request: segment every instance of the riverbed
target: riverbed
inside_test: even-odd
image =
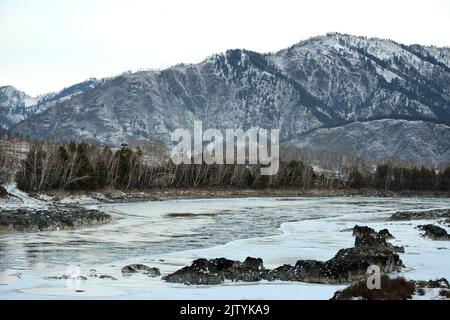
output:
[[[314,197],[284,198],[271,197],[264,198],[201,199],[152,201],[132,203],[88,205],[113,215],[113,223],[75,230],[6,235],[0,236],[0,299],[249,299],[328,299],[343,285],[326,285],[285,282],[230,283],[214,286],[191,286],[167,283],[158,278],[150,278],[144,275],[123,276],[120,268],[131,263],[142,263],[152,267],[159,267],[163,276],[189,264],[195,259],[223,257],[242,261],[248,256],[263,258],[265,267],[271,268],[284,264],[293,264],[300,259],[329,260],[339,249],[353,246],[354,239],[348,229],[357,224],[370,226],[376,229],[388,228],[395,237],[392,244],[405,246],[405,253],[400,255],[406,267],[400,274],[410,279],[426,280],[444,277],[450,279],[450,242],[424,239],[415,227],[419,224],[432,223],[437,221],[409,221],[385,222],[393,212],[404,211],[450,208],[450,198],[381,198],[359,197]],[[73,273],[83,276],[86,280],[51,279]],[[111,276],[116,279],[98,278],[102,274]]]

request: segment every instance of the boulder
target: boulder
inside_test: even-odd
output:
[[[388,250],[393,252],[404,253],[404,247],[400,246],[395,246],[387,242],[385,238],[378,235],[374,236],[370,236],[364,235],[366,236],[356,237],[355,240],[355,248],[371,248],[381,250]]]
[[[45,209],[27,209],[23,208],[15,209],[0,210],[0,234],[4,233],[23,232],[35,232],[61,230],[70,230],[87,226],[107,223],[111,221],[111,216],[98,210],[82,208],[83,207],[69,206],[60,207],[56,206]]]
[[[368,236],[374,236],[376,235],[376,231],[372,228],[365,226],[360,226],[356,225],[353,229],[353,236],[357,237]]]
[[[169,282],[189,284],[205,284],[210,285],[222,283],[225,280],[250,282],[251,281],[258,281],[267,278],[267,272],[264,268],[262,259],[258,258],[247,257],[244,262],[230,260],[223,258],[218,258],[209,260],[205,259],[198,259],[194,261],[191,266],[183,268],[175,272],[164,277],[163,279]]]
[[[434,280],[429,280],[426,284],[425,286],[429,288],[437,288],[446,289],[450,289],[450,285],[447,279],[445,278],[442,278]]]
[[[450,240],[450,236],[445,229],[441,228],[441,227],[430,224],[426,224],[428,225],[422,225],[418,226],[418,229],[425,232],[421,236],[429,238],[433,240],[446,240],[444,241]]]
[[[141,264],[132,264],[124,267],[123,267],[121,271],[123,275],[129,275],[133,274],[138,273],[144,274],[150,277],[156,277],[161,275],[159,268],[155,268],[151,267]]]
[[[0,198],[6,198],[8,195],[8,193],[4,187],[0,185]]]
[[[337,254],[331,259],[325,262],[314,260],[298,260],[295,266],[285,265],[269,271],[267,279],[270,281],[278,280],[287,281],[298,281],[312,283],[337,284],[358,281],[367,277],[366,273],[369,266],[376,265],[380,267],[382,273],[388,273],[400,270],[404,266],[398,255],[389,250],[384,250],[372,248],[348,248],[339,250]]]
[[[382,238],[386,240],[390,240],[396,238],[387,230],[389,229],[383,229],[378,232],[378,237]]]
[[[434,209],[436,210],[418,211],[407,211],[397,212],[391,215],[391,217],[387,220],[390,221],[399,221],[414,220],[433,219],[446,218],[450,218],[450,210],[448,209]]]
[[[400,251],[400,247],[396,247],[386,241],[385,239],[392,236],[387,229],[377,233],[373,228],[356,226],[352,229],[356,237],[355,247],[339,250],[333,258],[327,261],[307,260],[299,260],[294,266],[286,264],[269,271],[264,268],[262,259],[247,257],[243,263],[223,258],[211,259],[196,259],[192,264],[162,278],[170,282],[189,284],[221,284],[224,280],[239,281],[257,281],[262,280],[277,281],[297,281],[313,283],[325,283],[336,284],[353,282],[366,278],[367,269],[373,265],[377,265],[383,274],[399,271],[403,266],[402,261],[396,253]]]

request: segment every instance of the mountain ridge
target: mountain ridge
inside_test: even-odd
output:
[[[179,64],[164,70],[139,71],[134,73],[127,73],[98,82],[94,87],[51,105],[45,110],[18,123],[11,129],[11,133],[43,139],[58,137],[62,140],[79,139],[94,143],[114,145],[130,141],[150,141],[158,138],[170,144],[170,132],[177,128],[192,128],[193,120],[203,120],[205,127],[228,128],[247,128],[251,127],[280,128],[280,137],[283,143],[319,129],[343,126],[353,122],[368,122],[383,119],[394,119],[405,121],[420,120],[432,123],[450,124],[450,49],[415,45],[403,45],[390,40],[354,36],[336,33],[331,33],[302,41],[288,48],[272,53],[261,54],[250,50],[236,49],[213,55],[196,64]]]

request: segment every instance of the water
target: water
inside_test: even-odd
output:
[[[131,203],[99,206],[101,209],[111,213],[115,221],[111,224],[70,231],[43,232],[34,234],[17,234],[0,237],[0,270],[12,269],[19,270],[33,270],[36,266],[83,265],[106,263],[132,257],[144,256],[217,246],[237,239],[256,238],[279,234],[282,223],[339,216],[351,217],[356,221],[380,221],[386,218],[386,213],[402,210],[408,210],[450,207],[449,199],[375,198],[362,198],[358,197],[328,198],[259,198],[235,199],[177,200]]]
[[[158,279],[133,277],[124,279],[119,271],[127,263],[143,263],[160,268],[163,275],[174,271],[200,257],[210,258],[221,257],[242,260],[247,256],[262,257],[266,267],[271,268],[286,263],[292,264],[299,259],[313,259],[326,260],[332,257],[339,249],[352,246],[354,240],[349,229],[356,224],[372,226],[377,229],[386,227],[397,237],[392,243],[406,246],[406,253],[401,257],[407,266],[406,273],[410,278],[427,279],[450,275],[450,249],[447,242],[423,240],[414,225],[422,222],[386,222],[387,218],[395,211],[450,208],[450,199],[440,198],[374,198],[352,197],[304,197],[296,198],[199,199],[195,200],[174,200],[117,204],[93,206],[113,214],[113,223],[78,230],[6,235],[0,236],[0,299],[25,298],[100,298],[104,297],[158,299],[163,298],[182,299],[188,298],[249,299],[272,298],[292,299],[313,298],[329,298],[337,287],[296,283],[282,284],[236,284],[217,287],[183,287],[166,283]],[[74,266],[80,267],[83,274],[94,268],[100,272],[115,276],[119,281],[92,279],[83,284],[83,294],[73,292],[63,281],[47,280],[48,276],[65,274],[67,269]]]

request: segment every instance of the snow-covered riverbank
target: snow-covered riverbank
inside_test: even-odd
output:
[[[227,283],[216,286],[189,286],[167,283],[158,278],[150,278],[144,275],[122,276],[120,268],[131,263],[141,263],[160,268],[162,275],[170,273],[200,257],[207,258],[225,257],[230,259],[243,260],[248,256],[263,258],[266,267],[271,268],[287,263],[293,264],[300,259],[328,260],[340,249],[352,246],[354,240],[350,231],[343,231],[357,224],[370,226],[376,229],[388,228],[396,237],[392,244],[405,246],[405,252],[401,257],[406,267],[402,273],[406,278],[426,280],[444,277],[450,279],[450,242],[426,240],[415,227],[428,221],[406,221],[384,222],[395,211],[443,208],[450,208],[450,199],[416,198],[385,198],[342,197],[338,198],[263,198],[204,200],[176,200],[108,205],[96,205],[113,214],[114,222],[108,225],[64,232],[44,232],[39,234],[2,236],[0,247],[0,299],[110,298],[119,299],[328,299],[343,286],[296,283],[290,282]],[[87,276],[85,280],[76,281],[75,285],[66,280],[51,280],[46,278],[65,274],[78,268],[81,275]],[[90,273],[112,275],[116,280],[88,277]]]

